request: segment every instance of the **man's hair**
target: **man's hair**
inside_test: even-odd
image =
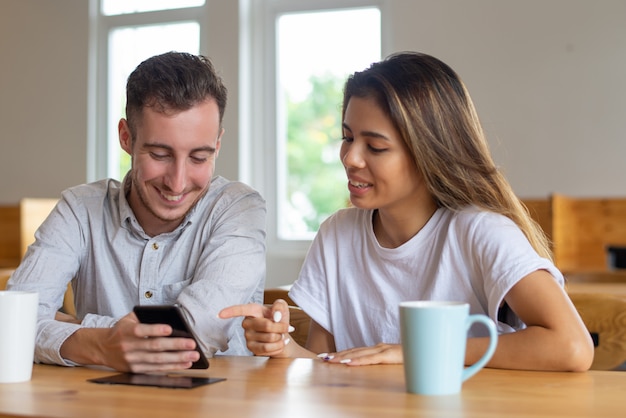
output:
[[[210,60],[206,56],[175,52],[169,52],[149,58],[141,63],[130,75],[127,81],[126,92],[127,96],[126,107],[126,115],[133,143],[135,139],[137,126],[141,123],[142,112],[145,107],[149,107],[160,113],[175,113],[186,110],[211,98],[215,100],[219,109],[219,120],[221,126],[227,102],[227,90]]]

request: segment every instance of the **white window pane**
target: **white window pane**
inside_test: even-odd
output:
[[[197,22],[143,26],[136,26],[111,30],[109,37],[108,76],[108,129],[109,133],[108,142],[108,176],[114,178],[121,179],[130,167],[130,161],[127,155],[119,146],[118,135],[116,127],[120,118],[125,116],[125,90],[127,78],[139,63],[151,56],[170,51],[188,52],[195,54],[199,53],[200,26]]]
[[[380,60],[381,46],[380,11],[376,8],[363,8],[334,11],[301,12],[282,15],[277,22],[277,132],[278,141],[277,148],[277,204],[278,238],[288,240],[302,240],[311,239],[324,219],[338,209],[347,205],[348,195],[344,170],[339,158],[339,151],[341,135],[341,105],[343,84],[350,73],[364,69],[374,62]]]
[[[102,13],[105,15],[114,15],[161,10],[167,10],[200,6],[205,4],[205,0],[102,0]]]

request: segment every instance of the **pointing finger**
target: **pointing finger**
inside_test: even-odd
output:
[[[243,304],[241,305],[236,305],[225,308],[221,310],[218,314],[219,318],[225,319],[243,316],[249,317],[264,318],[264,306],[257,304]]]

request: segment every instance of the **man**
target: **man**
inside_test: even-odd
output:
[[[140,324],[132,312],[134,305],[179,304],[200,340],[201,349],[209,356],[219,352],[248,355],[240,321],[224,323],[216,316],[220,309],[230,305],[262,300],[265,276],[265,203],[259,194],[246,185],[213,175],[223,133],[222,122],[228,93],[210,61],[201,56],[172,52],[150,58],[139,65],[129,77],[127,87],[126,119],[121,119],[118,126],[120,145],[132,158],[132,167],[122,183],[109,179],[68,189],[36,234],[36,240],[9,282],[10,289],[39,290],[40,301],[35,361],[65,365],[104,365],[121,371],[144,372],[188,368],[199,357],[192,338],[166,338],[172,331],[169,326]],[[77,319],[58,313],[67,284],[71,280],[74,293]]]

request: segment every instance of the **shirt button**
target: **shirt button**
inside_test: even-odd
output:
[[[154,242],[152,245],[152,247],[154,250],[158,250],[159,248],[159,247],[158,243]]]
[[[153,295],[154,294],[150,291],[146,291],[144,295],[146,297],[144,298],[150,299]]]

